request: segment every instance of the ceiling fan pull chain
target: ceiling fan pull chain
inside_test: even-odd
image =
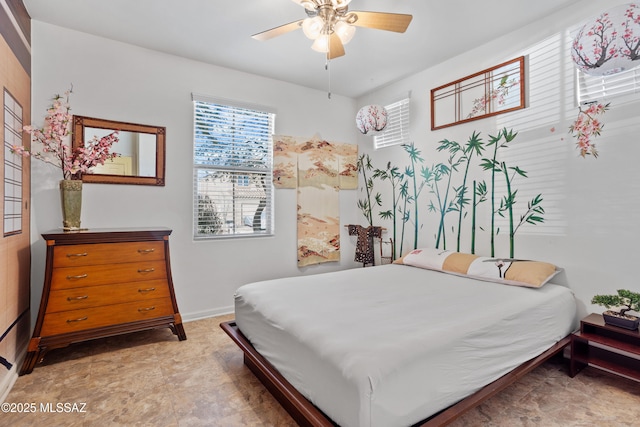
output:
[[[331,76],[329,64],[330,64],[330,60],[326,58],[325,69],[328,73],[328,99],[331,99]]]

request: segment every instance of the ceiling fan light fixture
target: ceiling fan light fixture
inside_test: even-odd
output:
[[[412,19],[412,15],[406,14],[379,12],[349,12],[348,6],[352,0],[291,0],[304,7],[308,17],[255,34],[251,37],[258,40],[266,40],[301,28],[306,37],[314,41],[312,45],[313,50],[327,54],[327,61],[345,55],[344,45],[350,42],[355,34],[356,26],[399,33],[404,33]]]
[[[322,18],[318,16],[311,18],[305,18],[302,23],[302,28],[303,32],[307,38],[313,40],[317,39],[320,35],[324,26],[324,22]]]
[[[334,25],[334,30],[340,39],[343,45],[349,43],[352,39],[356,31],[356,27],[349,24],[343,21],[339,21]]]
[[[341,8],[346,6],[352,1],[350,0],[331,0],[331,2],[334,8]]]
[[[316,9],[316,6],[312,0],[292,0],[296,3],[297,3],[305,8],[306,10],[313,11]]]
[[[311,47],[313,50],[322,53],[327,53],[329,50],[329,46],[330,44],[329,39],[329,35],[323,34],[316,38],[314,42]]]

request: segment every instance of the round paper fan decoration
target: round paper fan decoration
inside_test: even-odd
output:
[[[608,10],[585,24],[575,36],[571,49],[572,58],[576,66],[586,74],[597,76],[611,75],[637,67],[640,63],[640,7],[634,3],[627,3]]]
[[[383,130],[386,126],[388,113],[384,107],[377,105],[369,105],[361,108],[358,112],[356,118],[356,124],[361,133],[366,135],[367,134],[375,133]]]

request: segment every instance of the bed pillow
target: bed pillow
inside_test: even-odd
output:
[[[505,258],[486,257],[432,248],[420,248],[412,251],[401,258],[401,263],[406,265],[445,272],[503,284],[537,288],[541,287],[562,270],[553,265],[545,262]]]

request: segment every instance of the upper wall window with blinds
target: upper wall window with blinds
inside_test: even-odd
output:
[[[604,76],[594,76],[588,75],[577,69],[577,86],[578,104],[582,104],[586,102],[598,101],[603,102],[618,98],[622,101],[628,101],[637,98],[636,94],[640,93],[640,69],[637,68],[615,74]]]
[[[273,234],[272,165],[272,136],[274,128],[275,113],[264,107],[233,105],[226,101],[220,102],[194,94],[194,238],[245,236],[261,236]]]
[[[385,106],[388,114],[387,125],[384,131],[374,136],[374,148],[377,149],[394,145],[404,144],[410,142],[409,133],[410,103],[410,97]]]

